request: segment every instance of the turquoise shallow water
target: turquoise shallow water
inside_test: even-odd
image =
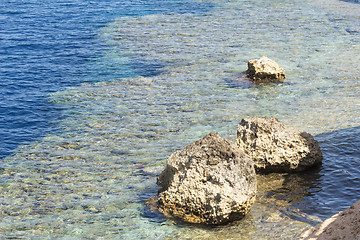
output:
[[[360,173],[358,167],[360,157],[359,142],[360,86],[359,82],[360,62],[360,5],[352,2],[334,1],[234,1],[213,1],[215,7],[206,12],[188,13],[152,14],[145,16],[131,16],[120,18],[101,29],[100,39],[110,48],[105,54],[108,63],[114,66],[135,59],[151,68],[142,77],[122,78],[83,84],[52,93],[48,98],[49,102],[63,109],[58,132],[46,135],[38,141],[19,146],[15,154],[4,159],[0,167],[0,213],[1,217],[0,234],[7,238],[122,239],[274,239],[294,239],[313,224],[347,207],[356,201],[360,193],[359,184]],[[164,167],[168,155],[213,131],[235,141],[237,123],[246,116],[274,116],[288,124],[311,133],[319,140],[324,154],[324,164],[320,170],[299,174],[271,174],[258,176],[259,190],[258,199],[249,216],[231,225],[214,228],[198,227],[176,222],[151,211],[144,202],[157,193],[156,178]],[[255,85],[242,78],[240,73],[246,70],[246,61],[264,55],[276,60],[286,70],[287,82],[280,84],[265,84]]]

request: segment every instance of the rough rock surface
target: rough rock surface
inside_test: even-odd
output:
[[[342,239],[347,240],[360,240],[360,201],[358,201],[348,209],[335,215],[321,223],[318,224],[301,235],[301,240],[329,240],[333,239],[340,240]]]
[[[299,131],[287,126],[279,121],[275,118],[269,118],[252,117],[243,119],[239,124],[236,143],[245,154],[254,161],[256,170],[262,172],[295,172],[302,171],[314,166],[321,164],[322,160],[322,154],[318,142],[308,133]]]
[[[160,211],[166,215],[181,219],[187,222],[217,225],[239,219],[246,215],[249,211],[255,200],[256,194],[256,176],[254,166],[252,161],[244,156],[238,147],[229,140],[219,137],[218,134],[210,133],[203,138],[193,143],[181,150],[175,152],[168,157],[166,169],[162,172],[157,182],[162,188],[159,192],[159,197],[158,202]]]
[[[247,73],[250,78],[254,81],[282,81],[286,78],[284,69],[279,66],[276,62],[264,56],[259,59],[257,59],[249,60]]]

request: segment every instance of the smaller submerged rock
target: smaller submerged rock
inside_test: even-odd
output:
[[[217,225],[240,219],[248,213],[255,200],[257,184],[256,183],[256,176],[253,162],[244,155],[237,146],[227,139],[221,138],[218,134],[210,133],[203,138],[193,143],[181,150],[175,152],[169,156],[165,170],[162,172],[157,182],[162,188],[159,192],[158,202],[160,211],[166,215],[174,217],[190,223],[201,223],[213,225]]]
[[[256,170],[260,172],[297,172],[305,170],[314,166],[320,165],[322,161],[322,153],[318,143],[309,133],[303,132],[287,126],[279,121],[275,118],[269,118],[252,117],[243,119],[239,124],[236,143],[245,154],[254,161]]]
[[[250,78],[254,81],[258,82],[259,81],[282,81],[286,78],[284,69],[279,66],[276,62],[264,56],[259,59],[255,59],[251,60],[248,61],[248,68],[247,73]]]

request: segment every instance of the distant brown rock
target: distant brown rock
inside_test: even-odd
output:
[[[284,69],[279,66],[276,62],[264,56],[259,59],[257,59],[249,60],[247,73],[250,78],[254,81],[256,82],[261,81],[282,81],[286,78]]]
[[[250,117],[242,120],[238,125],[237,138],[236,143],[247,156],[254,161],[256,170],[260,172],[295,172],[302,171],[314,166],[321,164],[322,160],[322,154],[318,142],[308,133],[297,130],[287,126],[279,121],[275,118],[270,118]]]
[[[159,210],[168,216],[178,218],[191,223],[201,223],[214,225],[223,224],[244,217],[249,211],[255,201],[256,191],[256,176],[253,163],[250,159],[246,158],[237,146],[227,139],[221,138],[218,134],[210,133],[203,138],[193,143],[181,150],[175,152],[169,156],[165,170],[161,174],[156,183],[162,187],[160,191],[158,201]]]

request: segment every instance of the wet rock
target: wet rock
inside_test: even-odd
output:
[[[254,81],[282,81],[286,78],[284,69],[279,66],[276,62],[264,56],[259,59],[257,59],[249,60],[247,73],[250,78]]]
[[[360,240],[360,201],[358,201],[348,209],[344,211],[334,215],[330,218],[318,224],[314,227],[303,233],[300,239],[303,240],[322,240],[333,239]]]
[[[256,176],[253,163],[251,160],[245,157],[238,147],[230,141],[220,137],[214,133],[210,133],[203,138],[193,143],[181,150],[177,151],[170,155],[167,161],[167,166],[158,179],[157,184],[163,188],[159,192],[159,209],[167,216],[171,216],[192,223],[201,223],[213,225],[223,224],[244,217],[249,211],[255,200],[256,192]]]
[[[245,154],[254,161],[256,170],[260,172],[297,172],[302,171],[314,166],[321,164],[322,160],[322,154],[318,142],[308,133],[297,130],[287,126],[279,121],[275,118],[269,118],[252,117],[243,119],[239,124],[236,143]]]

